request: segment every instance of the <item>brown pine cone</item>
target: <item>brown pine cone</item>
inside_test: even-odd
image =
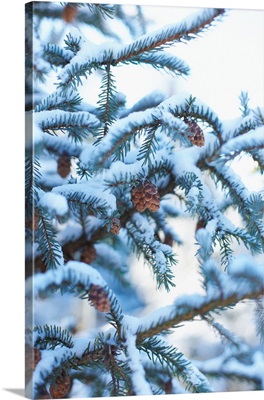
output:
[[[80,261],[85,263],[90,264],[95,260],[96,256],[96,250],[92,242],[87,242],[83,248],[81,253],[80,260]]]
[[[34,211],[33,222],[32,226],[32,230],[34,230],[34,231],[38,229],[39,217],[39,213],[37,208],[35,208]]]
[[[158,210],[160,206],[160,199],[158,191],[156,186],[149,181],[145,181],[143,184],[138,186],[131,189],[131,199],[133,204],[135,208],[138,212],[143,212],[147,209],[148,209],[153,212],[159,211]]]
[[[203,219],[199,219],[201,220],[198,220],[196,225],[195,232],[199,231],[198,230],[206,227],[206,221]]]
[[[120,220],[117,218],[112,218],[111,223],[111,227],[110,229],[111,233],[118,235],[121,228]]]
[[[25,225],[25,227],[32,230],[32,231],[36,231],[38,229],[39,217],[38,209],[36,208],[34,208],[34,212],[33,215],[30,215],[30,218],[26,220]]]
[[[164,241],[163,243],[172,247],[173,245],[173,237],[171,233],[169,232],[168,231],[165,235]]]
[[[71,380],[69,376],[63,371],[61,375],[57,377],[55,383],[50,385],[50,393],[52,397],[53,398],[57,399],[61,399],[65,397],[69,392],[71,387]]]
[[[150,182],[149,181],[145,181],[144,186],[144,197],[146,206],[150,211],[154,212],[158,211],[158,210],[160,206],[160,199],[158,191],[156,186]]]
[[[47,270],[47,266],[43,260],[39,259],[38,263],[38,267],[39,267],[41,273],[45,273]]]
[[[76,7],[70,6],[72,5],[67,4],[64,8],[62,13],[62,17],[65,22],[70,23],[76,18],[77,14],[78,11]]]
[[[57,171],[59,175],[63,178],[67,177],[69,174],[71,170],[71,157],[67,154],[63,154],[58,158],[57,165]]]
[[[187,125],[188,125],[190,130],[193,134],[192,136],[188,136],[188,138],[191,142],[193,144],[199,147],[201,147],[203,146],[205,141],[203,131],[195,121],[191,120],[192,121],[185,121]]]
[[[131,199],[133,204],[135,208],[138,212],[144,212],[146,209],[144,198],[143,186],[132,187],[130,194],[131,192]]]
[[[34,370],[41,359],[41,351],[37,348],[33,348],[28,344],[26,342],[25,347],[25,365],[27,370]]]
[[[172,394],[173,388],[172,381],[170,378],[168,381],[164,383],[164,390],[166,394]]]
[[[98,311],[103,312],[109,312],[110,310],[110,303],[107,292],[106,292],[104,288],[98,285],[91,284],[90,286],[89,293],[89,299],[93,305]]]
[[[34,361],[33,359],[34,365],[34,370],[41,359],[41,351],[39,349],[35,348],[34,349]]]

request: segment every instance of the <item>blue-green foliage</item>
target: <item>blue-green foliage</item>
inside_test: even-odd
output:
[[[35,56],[36,65],[26,62],[28,76],[33,73],[36,82],[49,82],[49,73],[55,81],[54,92],[46,87],[48,94],[40,87],[32,106],[33,151],[27,149],[25,175],[27,245],[34,247],[28,259],[35,267],[27,272],[26,297],[30,303],[32,292],[43,300],[49,298],[55,309],[57,295],[89,301],[94,313],[87,312],[87,319],[97,319],[90,331],[80,323],[65,321],[28,327],[29,341],[41,354],[34,372],[31,368],[34,398],[41,396],[63,376],[79,382],[88,397],[142,395],[142,386],[150,394],[175,394],[179,392],[210,392],[214,390],[206,376],[247,379],[254,389],[264,389],[256,367],[261,350],[245,343],[217,320],[219,314],[232,309],[238,302],[255,301],[256,334],[263,340],[263,325],[260,321],[263,315],[263,271],[255,255],[262,255],[264,246],[263,195],[258,191],[251,193],[233,169],[232,160],[247,153],[256,163],[256,177],[263,169],[263,142],[261,134],[264,124],[263,109],[251,110],[248,93],[240,92],[241,118],[229,128],[210,107],[192,94],[177,94],[170,97],[155,90],[127,107],[125,94],[119,92],[118,68],[150,66],[157,71],[169,73],[173,79],[190,74],[190,66],[167,50],[174,45],[196,39],[222,17],[225,11],[221,9],[205,9],[182,21],[151,32],[148,19],[141,6],[134,6],[135,17],[131,18],[125,6],[84,3],[38,3],[26,7],[27,18],[34,18],[35,49],[29,36],[26,41],[26,53]],[[191,328],[198,320],[215,330],[227,345],[217,372],[213,367],[208,354],[202,355],[209,360],[190,360],[175,345],[178,336],[172,333],[187,323]],[[143,307],[145,300],[140,297],[135,279],[136,258],[149,266],[152,276],[147,278],[143,264],[140,274],[140,285],[153,278],[157,292],[164,289],[177,299],[169,306],[158,308],[149,315]],[[202,294],[176,295],[187,283],[181,281],[180,270],[195,271],[184,263],[178,246],[187,244],[181,236],[183,219],[190,219],[187,242],[197,246],[196,254],[187,247],[188,257],[199,270]],[[158,211],[139,211],[131,195],[132,187],[143,188],[146,180],[158,191]],[[42,22],[47,18],[51,24],[61,22],[62,11],[68,6],[75,11],[74,22],[63,25],[62,36],[53,43],[54,37],[45,31]],[[92,43],[93,36],[86,33],[87,27],[106,37],[111,37],[112,42]],[[189,125],[190,121],[195,123],[204,136],[204,143],[197,143]],[[131,33],[131,41],[125,43],[116,28],[115,21]],[[136,194],[142,203],[153,201],[153,193],[140,190]],[[81,263],[83,249],[88,242],[93,259]],[[41,198],[51,194],[52,212],[41,203]],[[57,167],[62,155],[67,155],[66,171]],[[98,84],[96,95],[89,88],[90,82]],[[239,222],[232,222],[232,210],[238,214]],[[238,256],[238,245],[246,255]],[[138,78],[127,76],[133,83]],[[228,370],[228,360],[234,361]],[[123,309],[127,310],[132,315],[125,315]],[[64,394],[70,398],[73,392]]]

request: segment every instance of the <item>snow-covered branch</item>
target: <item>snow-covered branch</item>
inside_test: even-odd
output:
[[[241,379],[255,382],[259,389],[263,391],[264,385],[263,375],[262,373],[264,366],[264,360],[262,352],[257,349],[252,355],[247,353],[243,354],[243,351],[241,354],[241,358],[246,357],[244,356],[250,357],[250,363],[244,363],[235,358],[233,353],[228,349],[219,356],[204,362],[196,361],[194,363],[203,373],[209,376],[220,378],[221,377],[226,377],[230,379],[234,379],[235,378],[241,380]]]
[[[125,346],[127,355],[127,359],[129,367],[131,371],[131,378],[134,391],[136,395],[153,395],[152,391],[148,383],[145,378],[145,373],[141,362],[140,357],[138,350],[136,346],[136,336],[132,334],[131,335],[128,330],[125,337]]]
[[[154,50],[158,50],[162,49],[170,44],[177,42],[188,40],[193,38],[211,25],[215,19],[224,13],[224,9],[207,9],[198,12],[185,19],[177,24],[162,28],[158,31],[153,32],[140,37],[130,44],[119,51],[116,56],[113,57],[115,64],[133,59],[140,54],[147,53]]]
[[[208,277],[208,283],[205,296],[199,295],[188,295],[182,297],[175,301],[174,305],[165,307],[155,311],[151,314],[140,319],[137,330],[138,340],[142,340],[147,337],[154,335],[178,325],[185,321],[190,321],[196,316],[203,315],[232,306],[242,300],[261,297],[264,289],[264,270],[251,259],[243,256],[242,258],[235,260],[229,268],[229,274],[220,271],[211,260],[204,265],[204,274],[210,274],[210,280]]]
[[[37,296],[41,294],[46,294],[49,289],[59,289],[63,287],[73,288],[78,294],[78,290],[86,294],[88,298],[96,309],[103,312],[110,312],[112,316],[117,323],[122,319],[122,311],[117,299],[100,274],[100,273],[90,266],[84,263],[76,261],[70,261],[63,267],[49,271],[44,274],[37,274],[27,280],[26,289],[26,296],[31,297],[32,295],[32,286],[33,288],[33,296]]]

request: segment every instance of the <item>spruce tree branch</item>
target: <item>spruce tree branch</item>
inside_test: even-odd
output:
[[[102,33],[107,36],[113,37],[116,39],[118,38],[115,32],[112,32],[109,28],[105,23],[105,16],[111,18],[115,11],[115,5],[101,4],[71,3],[71,7],[75,7],[79,10],[76,16],[77,21],[90,25]],[[34,13],[40,20],[44,17],[52,20],[56,19],[61,21],[63,9],[63,2],[60,8],[58,3],[44,3],[45,7],[37,2],[34,5]],[[86,11],[88,7],[90,10]],[[65,5],[69,4],[69,3],[65,3]]]
[[[114,17],[117,12],[117,7],[116,5],[108,4],[96,4],[88,3],[86,4],[80,3],[80,7],[88,7],[92,14],[97,14],[101,16],[105,19],[107,17],[111,19]]]
[[[260,125],[264,126],[264,109],[259,107],[258,106],[256,110],[253,110],[253,114],[256,122],[260,127]]]
[[[44,362],[44,366],[42,366],[42,358],[38,364],[36,372],[34,374],[35,391],[40,390],[42,385],[55,381],[56,377],[63,371],[67,371],[72,373],[72,371],[84,371],[84,375],[86,378],[85,367],[95,368],[98,372],[104,373],[109,372],[112,378],[113,386],[114,386],[113,395],[123,395],[121,383],[123,381],[126,389],[131,390],[131,384],[128,371],[125,363],[121,362],[115,357],[118,351],[115,345],[109,345],[105,342],[98,343],[95,339],[91,341],[88,341],[88,348],[81,354],[73,352],[76,349],[59,349],[49,350],[49,368],[45,368],[45,359]]]
[[[32,223],[33,213],[34,199],[36,195],[36,190],[40,187],[38,182],[41,178],[40,170],[41,166],[36,156],[33,159],[33,154],[29,153],[30,154],[26,154],[25,163],[25,212],[26,222]],[[32,229],[32,226],[29,227]]]
[[[108,125],[110,117],[110,109],[111,91],[111,79],[110,66],[106,66],[107,81],[106,96],[105,113],[103,120],[104,120],[104,128],[103,133],[104,137],[107,133],[108,131]]]
[[[226,11],[222,9],[208,9],[197,15],[191,17],[195,20],[187,21],[183,21],[178,24],[169,27],[165,30],[164,28],[154,33],[140,37],[122,50],[113,61],[113,65],[131,60],[135,57],[137,57],[141,54],[156,50],[160,50],[166,46],[173,43],[191,39],[200,33],[211,25],[215,19],[223,14]]]
[[[245,145],[242,150],[242,148],[233,152],[228,157],[227,155],[226,159],[233,159],[240,154],[241,154],[241,151],[243,151],[252,155],[252,159],[253,157],[254,161],[257,161],[257,159],[254,155],[254,153],[258,150],[264,149],[264,145],[262,144],[257,145],[251,144],[253,145]]]
[[[227,165],[223,166],[217,163],[209,163],[209,168],[219,180],[222,183],[223,187],[228,187],[230,195],[234,200],[234,204],[236,204],[241,215],[243,219],[244,219],[248,226],[252,226],[254,228],[254,232],[258,237],[264,249],[264,232],[261,218],[258,222],[258,216],[260,216],[260,212],[256,209],[256,213],[254,215],[248,203],[250,199],[249,193],[239,178],[235,176],[233,171]],[[258,201],[263,204],[261,200]]]
[[[156,336],[148,338],[143,342],[140,348],[144,351],[146,351],[150,358],[151,357],[154,364],[157,364],[157,361],[159,361],[163,368],[163,370],[173,376],[175,375],[182,380],[188,390],[195,392],[214,392],[211,386],[204,375],[185,357],[183,353],[179,352],[178,349],[170,345],[165,341],[163,337]],[[194,374],[197,379],[192,379]]]
[[[49,348],[50,349],[54,349],[57,345],[64,346],[70,348],[74,346],[71,335],[65,330],[62,330],[61,327],[44,325],[46,326],[35,326],[34,331],[34,346],[43,349]]]
[[[208,365],[200,361],[195,361],[195,365],[204,373],[208,376],[214,377],[218,378],[225,377],[229,379],[234,379],[245,380],[249,382],[254,382],[257,387],[258,388],[262,389],[263,374],[262,373],[263,368],[261,368],[260,363],[260,350],[253,351],[249,348],[250,349],[245,349],[246,344],[243,344],[241,349],[236,350],[232,353],[227,346],[226,350],[220,355],[211,360]],[[243,359],[246,360],[246,362],[243,362]],[[262,366],[264,361],[261,361]]]
[[[254,120],[250,120],[247,118],[245,118],[245,122],[243,119],[240,125],[232,132],[232,137],[235,138],[243,135],[249,132],[254,130],[258,127],[258,123],[253,119]],[[226,142],[227,141],[231,139],[228,134],[228,137],[226,138]]]
[[[99,136],[99,137],[95,143],[96,145],[100,140],[101,138],[99,135],[105,136],[108,132],[110,126],[115,122],[116,118],[116,114],[118,109],[116,101],[116,91],[115,80],[110,67],[110,61],[106,66],[105,70],[105,74],[103,76],[102,80],[102,84],[100,88],[101,92],[99,95],[100,100],[97,102],[98,106],[96,113],[99,119],[103,125],[101,129],[100,127],[96,136]]]
[[[84,246],[87,241],[87,235],[81,235],[78,239],[74,240],[70,240],[62,245],[62,250],[64,255],[67,260],[72,260],[75,252]],[[173,176],[168,171],[169,179],[167,186],[159,190],[160,197],[162,197],[169,193],[174,193],[175,185],[175,180]],[[106,226],[98,228],[95,232],[93,232],[90,240],[94,243],[101,240],[106,237],[109,233]],[[120,217],[122,227],[125,226],[127,222],[131,220],[135,212],[136,212],[134,208],[126,210]],[[32,259],[26,259],[26,277],[32,276]],[[35,255],[34,260],[34,265],[36,269],[42,270],[43,266],[41,257]]]
[[[107,214],[107,205],[105,204],[100,204],[98,201],[98,204],[93,204],[92,201],[88,201],[91,199],[84,199],[82,200],[79,198],[70,197],[67,199],[70,207],[74,212],[76,207],[78,208],[78,212],[80,212],[84,215],[85,212],[86,216],[90,213],[99,217],[101,217]],[[83,220],[82,218],[82,223],[81,223],[83,226]],[[77,193],[73,194],[76,195],[76,194]]]
[[[44,59],[50,63],[52,65],[58,66],[62,66],[62,67],[68,64],[73,56],[73,53],[69,52],[66,51],[55,44],[50,44],[49,42],[46,46],[45,44],[43,48],[44,55]]]
[[[80,131],[84,131],[86,135],[99,127],[99,121],[94,115],[87,112],[76,111],[76,112],[65,111],[60,109],[53,109],[51,110],[46,110],[34,113],[34,120],[44,132],[56,135],[56,131],[60,131],[64,133],[65,131],[70,133],[73,130]]]
[[[136,395],[153,395],[151,388],[149,384],[145,378],[145,372],[140,358],[139,351],[136,345],[136,336],[130,333],[129,330],[125,331],[124,329],[124,343],[125,351],[127,358],[127,362],[130,369],[131,380],[134,391]]]
[[[164,51],[158,52],[143,54],[138,57],[134,57],[132,63],[135,64],[147,64],[151,66],[157,70],[164,71],[173,75],[187,75],[190,71],[189,66],[184,62],[180,59],[167,53]]]
[[[204,369],[201,365],[201,371],[207,375],[207,376],[220,379],[225,377],[226,378],[232,380],[237,379],[241,382],[242,381],[254,382],[255,385],[257,385],[257,388],[261,387],[261,378],[258,376],[252,376],[251,372],[246,372],[247,366],[241,363],[237,362],[236,361],[236,365],[239,370],[232,369],[226,368],[226,371],[224,367],[215,369],[207,370],[206,367]],[[243,367],[243,372],[242,370]]]
[[[42,255],[42,259],[45,264],[47,269],[54,269],[58,267],[62,262],[62,255],[61,246],[57,243],[55,231],[53,226],[50,221],[49,216],[42,210],[38,209],[38,233],[36,237],[37,242],[39,246],[39,250]]]
[[[249,290],[239,293],[239,291],[228,295],[224,297],[212,298],[206,298],[205,296],[203,303],[197,307],[194,304],[191,308],[190,306],[185,307],[183,302],[182,306],[177,309],[177,307],[172,308],[171,313],[168,318],[168,316],[162,317],[158,323],[154,322],[148,322],[148,326],[145,327],[142,325],[139,327],[137,337],[137,343],[140,344],[144,340],[151,336],[159,334],[167,330],[175,327],[180,324],[184,322],[193,320],[197,316],[203,316],[215,311],[230,307],[243,300],[255,298],[255,299],[260,298],[263,294],[264,286],[260,283],[259,287],[254,290]]]
[[[67,98],[61,96],[59,92],[55,91],[42,100],[39,104],[37,104],[34,110],[35,114],[36,113],[46,110],[57,110],[72,111],[77,111],[82,101],[82,99],[79,94],[77,94],[72,91],[72,92],[68,94]]]
[[[40,361],[39,361],[33,374],[34,386],[35,398],[38,398],[38,393],[41,389],[44,384],[55,382],[56,378],[60,375],[62,371],[78,370],[83,367],[91,365],[92,366],[96,364],[99,365],[104,365],[106,354],[105,348],[102,346],[100,347],[94,348],[88,352],[84,352],[81,356],[77,356],[73,349],[63,348],[58,348],[53,350],[49,350],[48,353],[49,362],[47,364],[47,353],[43,358],[43,353]]]
[[[103,56],[97,59],[92,57],[90,60],[80,63],[73,58],[70,64],[66,65],[61,76],[62,80],[58,87],[65,91],[71,86],[75,88],[81,83],[81,77],[87,78],[87,75],[90,75],[93,69],[99,69],[106,65],[116,66],[120,63],[138,63],[141,56],[147,60],[150,52],[159,51],[167,47],[173,43],[192,39],[211,25],[215,19],[222,15],[226,11],[222,9],[207,9],[175,25],[169,26],[152,33],[143,35],[129,45],[114,53],[109,47],[105,48]],[[182,73],[187,73],[188,71],[183,64],[178,64]],[[172,65],[170,61],[167,65],[170,71]],[[174,62],[174,73],[177,67]]]
[[[80,208],[80,216],[79,221],[82,227],[83,236],[84,234],[86,237],[86,233],[85,220],[87,216],[87,214],[86,205],[81,205]]]
[[[164,245],[155,239],[154,232],[148,226],[148,221],[137,212],[126,225],[127,232],[131,241],[132,241],[137,253],[143,253],[146,260],[152,268],[157,280],[158,287],[164,286],[168,292],[171,287],[175,286],[173,280],[174,276],[171,269],[171,266],[177,263],[174,253],[172,251],[171,247]],[[148,240],[144,239],[148,236]]]
[[[35,274],[34,277],[28,278],[26,286],[26,298],[32,298],[32,280],[34,280],[34,296],[47,293],[51,289],[60,289],[66,286],[68,290],[72,290],[78,293],[86,293],[82,297],[87,299],[92,286],[100,287],[108,301],[109,302],[107,308],[102,312],[108,312],[118,328],[123,317],[122,309],[116,296],[108,286],[98,271],[87,264],[70,260],[64,268],[59,268],[56,270],[52,270],[48,271],[44,274]]]
[[[96,362],[103,362],[104,360],[104,355],[102,351],[103,350],[97,349],[89,352],[86,352],[83,356],[79,358],[77,362],[79,367],[85,366],[89,366],[89,364],[92,364]]]
[[[98,167],[102,167],[110,157],[114,154],[116,158],[122,159],[130,141],[142,132],[146,137],[145,142],[142,146],[141,153],[145,153],[148,147],[144,148],[144,145],[152,145],[155,138],[154,132],[160,128],[166,130],[166,134],[176,141],[177,139],[186,140],[189,133],[188,127],[183,121],[184,118],[191,118],[198,119],[206,123],[213,128],[214,132],[218,139],[220,146],[223,142],[222,133],[222,126],[216,114],[208,107],[200,104],[198,105],[192,104],[190,106],[186,100],[184,105],[183,100],[173,95],[172,97],[162,102],[155,108],[149,109],[144,112],[135,112],[113,124],[109,130],[109,134],[106,140],[102,140],[102,147],[98,146],[97,150],[98,152],[97,159]]]
[[[112,146],[103,156],[100,160],[99,164],[98,162],[99,167],[103,166],[105,163],[109,158],[113,154],[118,150],[119,154],[122,154],[122,150],[125,145],[135,134],[139,134],[142,130],[145,130],[149,128],[153,128],[153,123],[147,123],[147,122],[143,120],[141,124],[136,124],[133,126],[126,129],[121,136],[112,141]],[[158,126],[158,121],[157,120],[154,124]]]
[[[246,347],[245,343],[243,343],[241,339],[235,336],[235,334],[231,332],[221,324],[215,321],[211,316],[203,315],[201,318],[214,328],[214,329],[219,335],[223,341],[228,343],[234,346],[238,349],[242,346]]]
[[[200,120],[205,123],[212,127],[215,134],[218,139],[220,146],[224,141],[222,135],[222,126],[218,118],[214,112],[208,107],[200,106],[193,105],[189,107],[188,104],[184,106],[175,106],[171,107],[171,111],[175,117],[191,119]]]
[[[37,364],[33,374],[33,378],[32,381],[33,385],[32,389],[33,393],[33,398],[39,398],[39,393],[45,384],[49,383],[53,383],[54,384],[57,378],[62,373],[68,372],[72,369],[78,368],[76,364],[77,358],[75,354],[72,349],[66,348],[57,348],[53,350],[43,350],[41,353],[41,359]]]
[[[94,184],[88,185],[80,185],[75,183],[58,186],[53,189],[53,193],[58,193],[64,196],[68,200],[69,205],[73,212],[76,210],[79,214],[80,207],[86,207],[87,216],[90,213],[95,216],[99,218],[107,217],[111,209],[116,205],[112,204],[115,199],[113,195],[105,195],[105,196],[98,191],[98,185],[100,185],[100,189],[103,191],[104,187],[103,187],[102,183],[97,180]]]
[[[129,376],[128,368],[126,368],[126,364],[117,360],[115,357],[115,354],[111,351],[110,347],[109,350],[107,354],[105,355],[105,359],[104,363],[109,371],[112,379],[112,385],[113,387],[111,391],[111,396],[116,396],[123,395],[122,387],[121,382],[123,381],[127,390],[131,390],[131,382]]]
[[[163,160],[155,160],[152,164],[145,167],[141,165],[137,170],[130,171],[126,172],[125,169],[127,165],[120,162],[120,170],[115,173],[109,173],[109,177],[107,174],[104,179],[106,187],[110,189],[113,194],[115,188],[124,188],[135,185],[141,180],[145,179],[147,176],[150,181],[157,181],[161,178],[170,176],[172,167],[172,163],[170,161],[162,159]]]
[[[218,156],[223,155],[227,158],[234,158],[243,151],[250,153],[252,151],[256,151],[264,148],[264,126],[255,128],[257,129],[252,129],[245,133],[235,137],[229,140],[219,148],[218,152]]]

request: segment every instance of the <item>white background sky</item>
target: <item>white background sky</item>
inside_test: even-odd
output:
[[[0,397],[4,400],[21,398],[22,391],[19,395],[5,389],[22,389],[24,385],[24,274],[24,190],[24,116],[23,112],[24,102],[24,7],[25,1],[19,0],[5,1],[1,2],[1,95],[2,99],[1,112],[1,221],[2,234],[1,247],[1,309],[0,350],[1,360]],[[188,56],[184,49],[178,54],[194,68],[192,57],[200,54],[201,61],[192,71],[190,85],[195,92],[199,96],[224,118],[231,118],[237,110],[232,107],[237,101],[237,96],[241,89],[248,90],[253,106],[264,103],[263,62],[264,14],[252,11],[242,12],[244,22],[234,30],[232,22],[236,16],[226,18],[226,21],[210,32],[210,40],[215,40],[219,47],[217,54],[208,56],[205,46]],[[184,0],[148,1],[138,0],[136,4],[197,7],[225,7],[252,10],[264,10],[263,0],[244,1],[240,0]],[[264,393],[258,392],[228,393],[228,398],[233,400],[260,399]],[[195,399],[221,400],[224,394],[196,394]],[[193,400],[195,395],[177,395],[177,400]],[[220,47],[219,35],[227,33],[224,47]],[[198,46],[198,41],[193,41],[193,46]],[[159,396],[162,400],[169,397]],[[204,37],[199,42],[204,44]],[[114,3],[125,3],[117,0]]]

